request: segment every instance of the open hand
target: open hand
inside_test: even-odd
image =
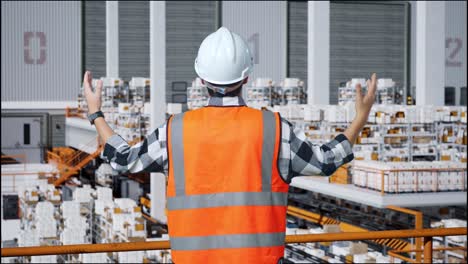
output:
[[[368,116],[375,99],[376,89],[377,84],[376,77],[376,73],[373,73],[370,80],[367,80],[367,94],[365,95],[362,94],[362,88],[360,84],[356,84],[356,100],[355,104],[356,112],[356,120],[364,125],[367,122]]]
[[[86,71],[84,77],[83,81],[84,91],[84,95],[86,99],[88,107],[88,111],[90,115],[91,114],[94,113],[100,110],[101,106],[101,100],[102,88],[103,84],[102,80],[98,80],[97,86],[94,92],[93,93],[92,80],[92,74],[90,71]]]

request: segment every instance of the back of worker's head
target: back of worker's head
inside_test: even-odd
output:
[[[236,34],[224,27],[221,27],[215,32],[207,36],[203,41],[200,46],[194,66],[196,72],[208,88],[211,96],[235,96],[239,95],[243,84],[247,83],[248,75],[253,71],[253,59],[250,50],[246,41]]]

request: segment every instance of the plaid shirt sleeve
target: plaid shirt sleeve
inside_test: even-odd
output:
[[[316,145],[307,140],[303,130],[294,126],[286,120],[282,118],[281,145],[279,156],[278,164],[281,176],[288,184],[294,176],[321,175],[329,176],[340,166],[351,161],[354,157],[352,151],[351,144],[343,134],[339,135],[329,143],[321,145]],[[116,134],[109,138],[103,150],[102,157],[116,170],[122,173],[128,172],[133,173],[142,171],[151,172],[167,172],[168,168],[166,129],[166,124],[164,124],[146,136],[144,140],[133,146],[129,146],[123,138]]]
[[[103,151],[102,156],[107,162],[109,162],[112,168],[122,173],[128,172],[133,173],[144,171],[149,172],[166,172],[168,165],[166,137],[166,123],[153,131],[144,138],[144,140],[131,147],[123,138],[116,134],[109,138],[106,143]]]
[[[351,145],[346,136],[340,134],[331,141],[322,145],[316,145],[307,140],[306,136],[303,130],[294,126],[286,120],[282,118],[282,138],[279,162],[279,166],[281,175],[285,181],[289,183],[293,177],[298,176],[320,175],[329,176],[335,172],[337,168],[353,160],[354,158]]]

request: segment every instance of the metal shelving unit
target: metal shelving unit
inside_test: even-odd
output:
[[[432,161],[438,159],[437,144],[437,136],[436,127],[434,123],[419,123],[421,124],[412,123],[410,131],[410,147],[411,161],[423,160],[427,160]]]
[[[360,156],[373,157],[367,159],[386,161],[424,161],[447,160],[458,160],[465,161],[467,156],[455,157],[442,157],[441,153],[445,150],[450,149],[454,149],[458,156],[466,152],[466,124],[462,123],[451,123],[433,122],[431,123],[391,123],[387,124],[377,123],[370,123],[366,124],[353,148],[356,157]],[[338,122],[318,121],[310,122],[302,120],[293,120],[292,123],[297,126],[302,127],[310,141],[316,144],[322,144],[327,142],[346,129],[349,123],[345,122]],[[442,132],[444,128],[450,128],[452,137],[448,137],[450,142],[445,142],[442,139]],[[465,129],[462,137],[456,135],[461,129]]]
[[[403,93],[403,89],[399,87],[395,86],[390,86],[388,87],[378,88],[376,94],[375,101],[379,104],[404,104],[402,93]],[[338,105],[344,105],[349,102],[353,103],[355,102],[356,90],[354,87],[338,87]],[[365,94],[367,91],[367,87],[362,87],[362,90]]]

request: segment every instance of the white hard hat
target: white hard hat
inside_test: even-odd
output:
[[[238,35],[232,32],[225,27],[221,27],[215,32],[207,36],[200,45],[197,58],[195,60],[194,68],[199,77],[210,83],[221,85],[233,84],[246,78],[251,72],[253,68],[253,59],[249,48],[246,42]]]

